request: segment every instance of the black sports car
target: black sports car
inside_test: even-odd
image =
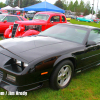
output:
[[[73,75],[91,67],[96,66],[100,64],[100,29],[95,27],[78,25],[68,24],[58,24],[40,33],[39,35],[30,37],[17,38],[13,38],[0,41],[0,87],[5,89],[8,91],[14,91],[12,92],[19,91],[27,91],[36,89],[42,86],[47,81],[49,81],[50,85],[50,87],[56,90],[63,88],[65,88],[70,82]]]

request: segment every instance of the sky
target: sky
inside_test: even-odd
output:
[[[94,1],[94,9],[96,12],[97,8],[97,2],[99,1],[98,6],[99,11],[100,9],[100,5],[99,7],[100,3],[100,0],[95,0]],[[52,4],[53,4],[58,0],[46,0],[46,1]],[[90,6],[92,7],[93,1],[94,0],[90,0],[92,1],[88,0],[83,0],[86,4],[87,1],[90,1]],[[77,0],[65,0],[69,2],[71,1],[75,2]],[[6,0],[0,0],[0,2],[6,3],[5,2]],[[79,4],[81,0],[78,0]],[[41,0],[41,1],[45,1],[45,0]]]

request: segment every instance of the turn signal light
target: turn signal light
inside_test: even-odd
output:
[[[45,72],[41,73],[41,75],[49,74],[47,73],[49,72]]]

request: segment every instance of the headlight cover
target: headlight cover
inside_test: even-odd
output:
[[[15,63],[20,66],[25,67],[25,68],[28,67],[28,64],[19,60],[15,60]]]
[[[12,28],[10,24],[9,28],[11,31]]]
[[[21,27],[20,28],[19,26],[18,31],[21,31]]]
[[[16,64],[20,66],[21,66],[21,64],[22,62],[18,60],[16,60]]]

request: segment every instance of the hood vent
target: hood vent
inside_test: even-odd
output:
[[[3,77],[3,73],[4,72],[0,71],[0,79],[4,78]]]

